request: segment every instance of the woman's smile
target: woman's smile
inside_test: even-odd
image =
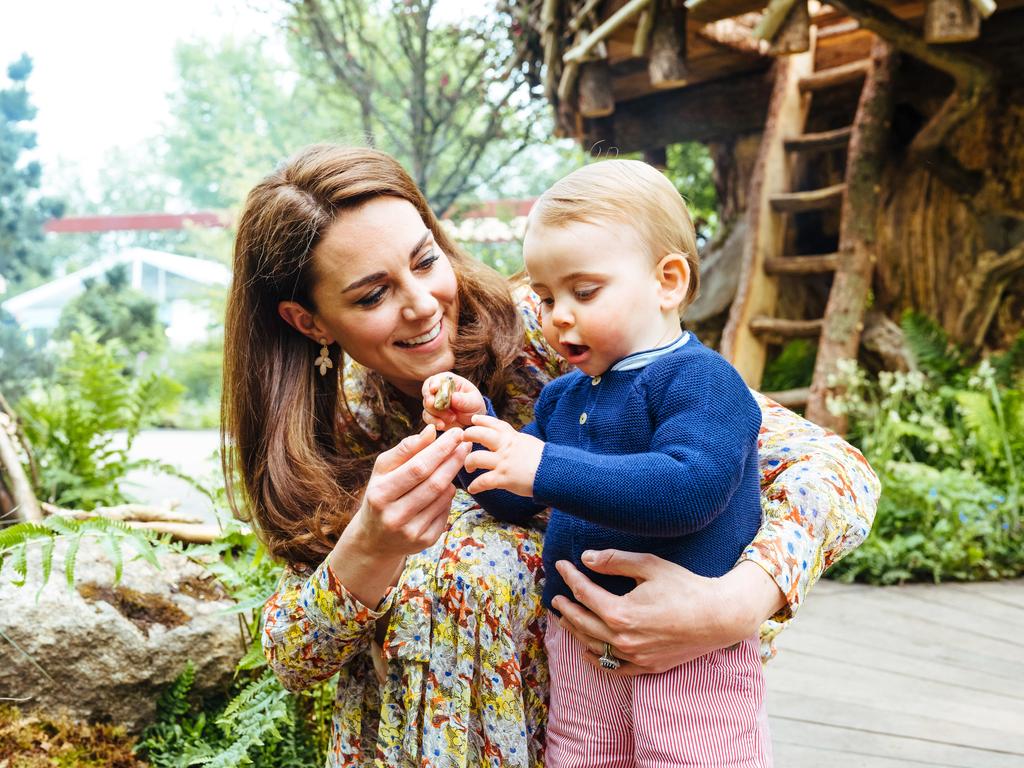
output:
[[[433,327],[425,333],[402,341],[396,341],[395,345],[405,348],[413,348],[424,347],[430,342],[441,336],[443,320],[439,319]]]

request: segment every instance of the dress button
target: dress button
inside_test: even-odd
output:
[[[579,423],[582,425],[586,423],[587,419],[587,414],[588,413],[584,412],[580,415],[579,419]]]
[[[599,384],[601,380],[601,376],[599,375],[592,378],[592,386],[595,386]]]

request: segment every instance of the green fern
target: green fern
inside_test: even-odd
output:
[[[79,520],[54,515],[46,518],[42,523],[20,523],[0,530],[0,568],[9,557],[14,571],[19,577],[12,582],[23,586],[27,577],[27,556],[29,545],[40,544],[42,587],[47,583],[51,574],[56,538],[61,537],[68,542],[64,557],[66,579],[69,586],[73,585],[78,551],[82,540],[87,536],[98,537],[110,553],[115,572],[115,583],[120,580],[123,569],[123,543],[129,543],[139,555],[156,568],[160,568],[157,554],[168,549],[167,540],[146,531],[133,528],[121,521],[99,518]]]
[[[1009,347],[1004,352],[991,356],[990,362],[995,372],[997,383],[1004,387],[1011,387],[1018,383],[1018,378],[1024,376],[1024,331],[1021,331]],[[1018,385],[1024,388],[1024,381]]]
[[[961,378],[966,370],[966,362],[964,353],[949,338],[942,326],[936,321],[920,313],[906,311],[901,319],[901,325],[909,349],[919,369],[933,377],[936,383],[953,383]]]
[[[127,499],[120,489],[120,481],[137,464],[129,459],[131,444],[146,420],[170,405],[181,388],[168,379],[152,375],[139,378],[126,373],[122,350],[115,342],[101,343],[95,330],[86,326],[79,332],[72,333],[54,382],[32,393],[18,404],[27,437],[34,450],[40,469],[40,484],[37,495],[65,507],[91,509],[97,506],[124,503]]]

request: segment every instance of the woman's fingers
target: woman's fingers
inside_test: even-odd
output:
[[[615,610],[621,602],[621,598],[609,592],[596,584],[574,567],[572,563],[563,560],[556,563],[556,568],[577,601],[588,609],[587,613],[592,616],[595,614],[603,619],[609,619],[616,615]],[[581,607],[565,600],[576,608]]]
[[[393,502],[389,514],[397,525],[404,525],[407,521],[423,516],[423,511],[432,505],[441,495],[454,494],[455,489],[451,483],[462,466],[470,447],[468,444],[461,444],[434,469],[430,476]]]
[[[446,432],[431,443],[421,448],[402,463],[388,471],[375,485],[375,491],[386,501],[397,500],[421,484],[433,478],[438,467],[450,457],[462,443],[462,429],[453,429]],[[457,469],[444,480],[445,485],[452,480]],[[424,431],[435,431],[434,426],[427,426]],[[435,488],[434,496],[442,488]]]
[[[394,447],[379,454],[374,464],[374,473],[380,472],[385,473],[390,472],[402,465],[436,440],[437,432],[433,425],[429,425],[417,434],[406,437]]]

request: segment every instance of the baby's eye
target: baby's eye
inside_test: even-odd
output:
[[[542,306],[546,308],[551,308],[554,304],[553,298],[542,298],[541,301]]]
[[[598,291],[598,287],[594,287],[590,288],[586,288],[578,289],[573,293],[578,300],[585,301],[594,297]]]

